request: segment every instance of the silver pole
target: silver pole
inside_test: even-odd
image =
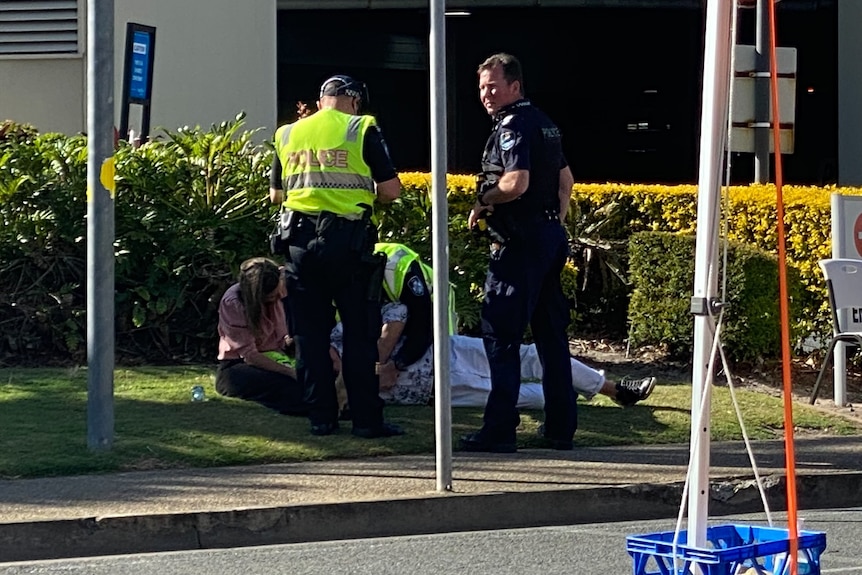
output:
[[[447,175],[446,104],[445,5],[445,0],[430,0],[430,56],[431,116],[432,211],[434,319],[435,426],[437,491],[452,491],[452,445],[451,412],[449,314],[449,281]]]
[[[771,123],[770,110],[770,57],[769,47],[770,43],[769,10],[767,2],[773,0],[757,0],[756,11],[755,71],[757,74],[755,80],[755,121],[756,125],[754,129],[755,147],[755,181],[760,184],[766,184],[770,178],[770,130],[767,126]]]
[[[833,192],[831,196],[831,220],[832,258],[853,257],[854,241],[847,242],[847,238],[852,236],[852,232],[848,234],[848,222],[844,220],[846,211],[852,208],[851,197]],[[845,342],[837,342],[833,352],[833,403],[839,407],[844,407],[846,403],[847,373],[846,354],[847,348]],[[840,310],[840,314],[847,314],[848,310]],[[846,315],[841,319],[847,319]]]
[[[706,528],[708,517],[710,433],[710,411],[709,396],[713,375],[708,368],[711,347],[715,331],[715,321],[708,312],[710,303],[717,295],[717,263],[719,192],[726,137],[726,128],[728,111],[731,38],[731,24],[734,0],[709,0],[707,5],[700,146],[700,157],[698,181],[698,206],[696,236],[695,271],[692,302],[694,317],[694,337],[692,385],[691,464],[689,469],[688,544],[698,547],[706,547]]]
[[[88,104],[87,109],[88,155],[87,180],[88,189],[87,222],[87,333],[88,379],[87,440],[89,450],[106,450],[112,448],[114,429],[113,392],[114,344],[114,209],[112,193],[103,186],[100,177],[103,164],[113,155],[114,111],[114,32],[114,0],[88,0],[87,65]]]

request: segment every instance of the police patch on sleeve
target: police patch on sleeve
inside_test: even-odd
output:
[[[499,140],[501,150],[505,151],[509,151],[514,147],[516,138],[514,132],[506,130],[506,131],[501,132]]]
[[[425,293],[425,289],[422,281],[418,277],[414,276],[408,280],[408,286],[413,294],[416,296],[423,296]]]

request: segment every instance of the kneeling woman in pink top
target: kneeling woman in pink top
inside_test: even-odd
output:
[[[286,352],[292,342],[288,332],[283,302],[286,292],[282,273],[274,261],[257,256],[243,262],[240,267],[239,281],[226,291],[220,301],[218,328],[219,339],[218,366],[215,385],[219,394],[253,401],[284,414],[293,415],[304,415],[307,409],[303,401],[303,391],[296,378],[295,367]]]

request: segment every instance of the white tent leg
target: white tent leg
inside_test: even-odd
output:
[[[690,486],[688,508],[688,544],[705,548],[708,513],[710,429],[710,402],[702,403],[703,395],[709,392],[713,374],[708,371],[709,356],[715,328],[714,318],[707,313],[710,304],[717,295],[719,196],[727,120],[731,47],[731,26],[734,4],[733,0],[707,0],[699,171],[698,178],[698,206],[694,281],[692,303],[692,310],[695,314],[694,329],[693,370]]]

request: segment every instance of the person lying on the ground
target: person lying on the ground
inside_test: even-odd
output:
[[[286,291],[282,272],[274,261],[260,256],[243,262],[240,267],[239,281],[226,290],[220,301],[218,327],[219,340],[218,365],[215,386],[220,395],[253,401],[284,414],[301,415],[307,412],[303,402],[303,390],[297,380],[292,358],[288,352],[292,344],[287,327],[283,301]]]
[[[468,336],[452,335],[450,339],[450,378],[452,407],[484,407],[491,389],[489,367],[482,339]],[[430,347],[420,359],[401,370],[393,370],[393,366],[382,365],[380,397],[389,404],[410,405],[427,405],[431,401],[434,383],[433,364],[433,351]],[[616,382],[607,380],[603,371],[594,369],[571,357],[573,388],[588,400],[601,393],[625,408],[647,399],[653,391],[656,381],[654,377],[631,379],[625,378]],[[521,383],[517,407],[525,409],[543,409],[544,397],[541,384],[542,370],[535,345],[522,345],[520,349],[521,359]],[[407,318],[406,305],[387,303],[382,307],[382,319],[391,334],[397,334]],[[337,324],[332,332],[331,341],[333,362],[337,371],[342,347],[341,324]],[[402,342],[398,341],[392,348],[396,351]]]

